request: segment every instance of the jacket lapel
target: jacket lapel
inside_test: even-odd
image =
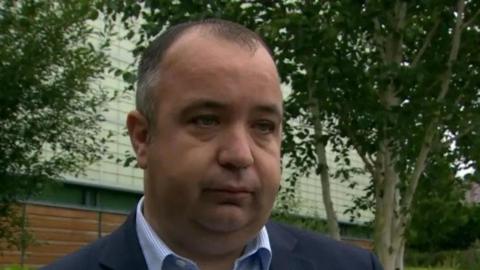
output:
[[[314,270],[312,262],[306,259],[287,252],[272,249],[272,262],[269,270],[293,270],[291,269],[300,270]]]
[[[135,210],[129,216],[124,224],[111,234],[104,247],[100,256],[99,262],[103,268],[115,270],[129,270],[133,269],[140,270],[147,270],[147,266],[140,246],[136,230],[135,219]]]
[[[287,231],[279,227],[275,223],[269,222],[267,225],[267,229],[270,241],[272,252],[272,260],[270,270],[289,270],[293,269],[312,270],[314,269],[312,262],[306,258],[302,257],[302,255],[295,251],[295,247],[297,243],[297,238]]]

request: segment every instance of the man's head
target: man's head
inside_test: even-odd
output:
[[[282,114],[282,99],[277,71],[269,50],[257,35],[242,26],[229,22],[215,20],[180,25],[159,36],[145,52],[140,65],[137,98],[137,110],[128,114],[127,125],[139,166],[144,169],[145,191],[144,213],[148,221],[164,241],[178,253],[193,259],[197,256],[218,256],[224,253],[234,253],[242,249],[247,241],[252,239],[268,219],[280,183],[280,153]]]
[[[138,69],[138,75],[136,97],[136,110],[140,112],[146,117],[149,124],[153,124],[155,120],[155,114],[156,100],[155,95],[160,79],[158,75],[161,70],[161,63],[165,56],[167,51],[174,42],[178,40],[181,36],[190,31],[201,30],[206,34],[232,42],[247,50],[254,52],[258,47],[263,47],[273,57],[272,52],[259,35],[241,25],[228,21],[217,19],[207,19],[207,20],[187,22],[173,26],[168,29],[155,39],[150,44],[143,53]]]

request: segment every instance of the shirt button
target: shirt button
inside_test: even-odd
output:
[[[178,267],[185,268],[187,264],[188,263],[183,260],[179,259],[177,259],[176,262],[176,264]]]

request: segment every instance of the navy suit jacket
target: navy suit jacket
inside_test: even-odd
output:
[[[363,249],[316,234],[273,222],[270,222],[266,225],[272,250],[272,261],[270,270],[381,270],[382,268],[374,255],[370,252]],[[125,223],[110,235],[100,239],[89,245],[41,269],[50,270],[147,270],[147,266],[137,237],[135,221],[135,212],[128,217]]]

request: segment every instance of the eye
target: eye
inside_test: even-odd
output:
[[[270,134],[274,132],[276,128],[276,126],[274,122],[267,120],[257,121],[253,126],[253,128],[257,130],[259,133],[264,134]]]
[[[195,126],[202,128],[209,128],[217,126],[219,124],[219,120],[217,116],[213,115],[201,115],[193,118],[191,121]]]

